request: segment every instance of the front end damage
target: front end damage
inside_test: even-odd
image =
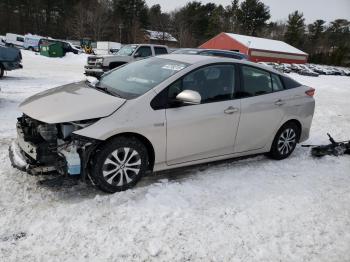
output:
[[[47,124],[31,118],[26,115],[21,116],[23,117],[19,117],[16,127],[17,131],[17,140],[12,143],[9,149],[9,154],[11,162],[14,167],[33,175],[37,175],[51,173],[70,176],[80,176],[85,179],[87,172],[88,162],[92,153],[100,142],[97,140],[76,135],[73,132],[91,124],[98,120],[90,120],[73,122],[56,124]]]

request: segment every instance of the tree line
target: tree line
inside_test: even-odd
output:
[[[271,17],[269,7],[259,0],[233,0],[229,5],[224,6],[213,3],[202,4],[196,1],[189,2],[184,6],[170,12],[162,12],[160,5],[147,6],[145,0],[4,0],[0,0],[0,35],[8,32],[24,34],[28,32],[50,37],[65,39],[79,39],[88,37],[94,40],[107,40],[125,43],[134,43],[144,41],[144,29],[166,32],[171,33],[178,41],[179,47],[195,47],[221,32],[230,32],[274,39],[282,40],[308,53],[310,62],[340,65],[346,63],[350,52],[350,21],[341,18],[326,24],[325,20],[317,20],[310,24],[306,24],[303,14],[298,11],[291,13],[285,21],[270,21]]]

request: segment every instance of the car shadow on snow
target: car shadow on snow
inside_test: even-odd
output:
[[[239,169],[244,168],[248,169],[252,167],[258,168],[266,164],[270,167],[274,163],[279,166],[280,161],[271,160],[262,154],[258,155],[254,155],[207,163],[173,169],[165,171],[161,171],[153,173],[149,173],[141,179],[139,183],[134,188],[118,193],[118,197],[128,199],[135,196],[142,197],[152,188],[152,185],[156,185],[160,183],[180,183],[185,182],[188,180],[199,180],[212,173],[216,174],[226,170],[235,168]],[[93,185],[88,178],[84,182],[80,179],[74,179],[63,185],[53,183],[53,185],[48,185],[41,182],[44,180],[57,178],[57,175],[40,175],[42,176],[31,177],[35,179],[31,181],[37,184],[33,189],[35,193],[35,187],[42,189],[40,191],[45,194],[48,193],[48,197],[68,202],[81,201],[88,199],[92,199],[98,196],[108,196],[109,194],[103,192]],[[308,150],[299,146],[291,156],[286,161],[298,162],[302,159],[309,158]],[[11,167],[10,173],[19,173],[17,174],[9,174],[14,175],[32,176]],[[9,145],[10,140],[6,141],[2,140],[3,144]]]
[[[248,166],[253,163],[256,164],[260,162],[273,161],[262,155],[252,155],[243,157],[217,161],[209,163],[201,164],[173,169],[165,171],[161,171],[153,173],[149,173],[141,179],[137,185],[131,189],[115,194],[130,194],[130,192],[137,192],[141,194],[148,191],[151,186],[166,181],[167,183],[178,182],[184,182],[187,180],[194,180],[201,179],[201,175],[209,173],[212,169],[214,171],[227,170],[227,168],[236,168]],[[80,180],[70,181],[63,186],[57,185],[48,185],[39,181],[48,178],[47,176],[42,176],[38,178],[38,186],[43,187],[50,191],[57,192],[62,198],[70,201],[75,198],[80,199],[89,198],[93,198],[99,195],[111,195],[100,191],[97,187],[93,186],[88,177],[85,182]],[[52,175],[51,178],[55,178]]]
[[[4,75],[1,79],[0,81],[2,82],[5,81],[20,81],[31,80],[36,79],[35,77],[31,77],[19,76],[13,76],[4,74]]]

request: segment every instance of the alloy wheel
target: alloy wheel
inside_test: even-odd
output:
[[[141,158],[139,153],[134,149],[127,147],[122,147],[114,151],[108,156],[104,162],[102,170],[103,176],[106,182],[111,185],[118,186],[122,186],[127,184],[133,181],[138,175],[140,171],[141,167]]]
[[[278,150],[281,155],[286,155],[290,153],[295,148],[297,136],[293,128],[286,128],[281,134],[278,140],[277,146]]]

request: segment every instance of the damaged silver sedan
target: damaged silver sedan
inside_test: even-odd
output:
[[[69,177],[87,178],[104,191],[115,192],[127,189],[135,185],[147,171],[157,171],[254,154],[267,153],[273,158],[278,160],[286,158],[293,152],[298,142],[304,141],[308,138],[315,105],[313,97],[314,89],[301,84],[276,71],[246,61],[206,56],[197,56],[173,54],[150,58],[134,62],[118,68],[107,73],[97,82],[78,82],[48,90],[27,99],[20,106],[23,115],[17,119],[17,139],[10,148],[10,156],[13,166],[32,174],[54,173]]]

